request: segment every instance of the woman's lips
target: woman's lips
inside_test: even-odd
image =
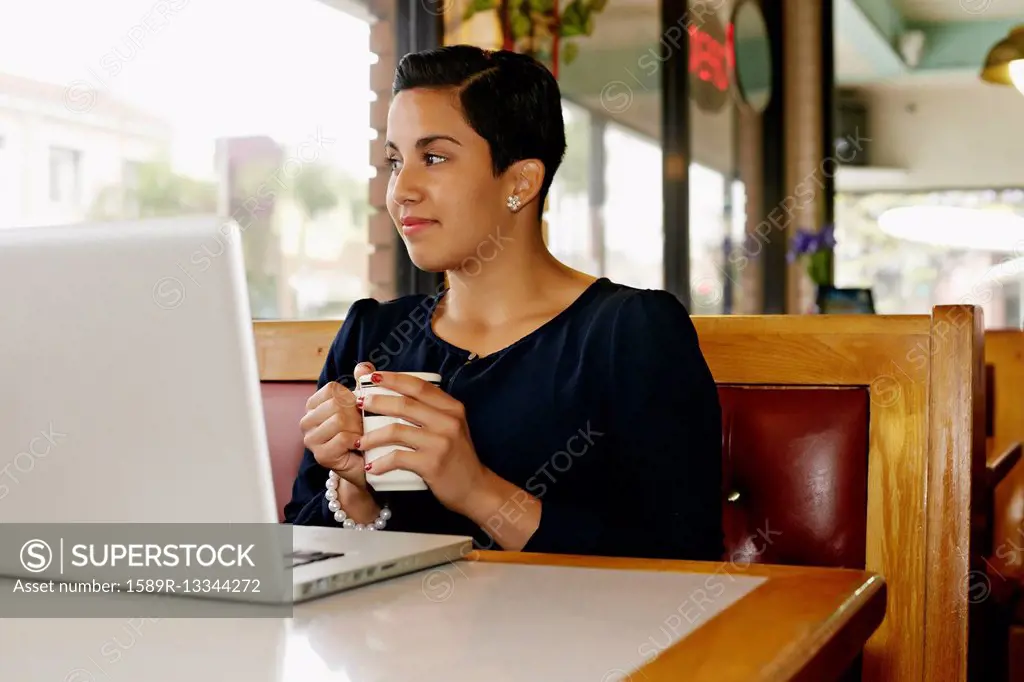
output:
[[[433,220],[417,218],[402,218],[402,231],[405,236],[411,236],[419,233],[427,229],[432,226],[437,224],[437,221]]]

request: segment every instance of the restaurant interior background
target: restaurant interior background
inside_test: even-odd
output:
[[[381,207],[383,184],[382,124],[395,60],[407,49],[459,42],[527,50],[557,65],[570,147],[549,199],[547,234],[553,252],[575,268],[633,285],[678,291],[696,314],[772,311],[783,291],[772,286],[804,262],[764,261],[751,248],[752,230],[799,188],[771,171],[782,167],[780,104],[796,67],[783,42],[783,5],[803,0],[691,0],[688,18],[675,0],[272,0],[98,0],[92,3],[37,0],[0,23],[0,228],[219,211],[242,224],[254,318],[339,318],[361,296],[386,298],[426,287],[403,276],[402,246]],[[815,211],[796,211],[785,227],[784,252],[799,229],[817,232],[834,223],[836,243],[825,281],[836,286],[871,288],[878,313],[927,313],[936,303],[982,303],[988,327],[1019,327],[1024,321],[1024,136],[1024,92],[978,77],[989,51],[1024,19],[1024,0],[815,0],[831,30],[822,32],[820,73],[827,94],[818,110],[826,136],[814,185]],[[810,312],[789,301],[785,312]]]

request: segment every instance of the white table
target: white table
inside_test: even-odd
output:
[[[663,680],[653,659],[664,652],[678,653],[680,643],[718,616],[746,603],[773,578],[763,567],[691,562],[621,562],[581,559],[570,565],[506,563],[509,559],[544,560],[540,555],[504,555],[489,561],[466,561],[386,581],[297,606],[293,618],[233,618],[145,619],[148,597],[110,596],[137,601],[139,618],[43,619],[0,619],[0,680],[71,682],[200,682],[223,680],[246,682],[381,682],[421,680],[512,682],[522,680],[601,682],[626,679],[630,670],[634,680]],[[877,578],[849,579],[847,602],[859,586],[880,584]],[[13,581],[4,580],[0,589],[9,589]]]

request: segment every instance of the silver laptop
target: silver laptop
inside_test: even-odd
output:
[[[89,522],[277,524],[277,512],[263,414],[239,226],[212,216],[0,230],[0,307],[3,323],[0,338],[0,524]],[[282,569],[292,583],[291,598],[299,601],[457,560],[472,549],[469,537],[290,526],[294,545],[283,550]],[[0,556],[0,576],[28,576],[17,556]],[[214,595],[241,600],[266,598],[242,594]]]

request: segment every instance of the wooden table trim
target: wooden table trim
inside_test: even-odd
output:
[[[865,642],[883,621],[886,609],[886,587],[883,577],[868,571],[722,562],[703,562],[488,551],[473,551],[466,559],[475,561],[628,570],[674,571],[691,573],[726,574],[765,577],[767,581],[630,674],[628,682],[667,682],[680,679],[682,673],[689,682],[777,681],[814,682],[835,678],[835,670],[845,670],[862,650]],[[750,644],[743,657],[736,656],[735,643],[738,636]],[[809,631],[805,624],[811,618],[818,625]],[[810,600],[805,597],[816,593],[819,599]],[[796,611],[800,618],[785,618]]]

